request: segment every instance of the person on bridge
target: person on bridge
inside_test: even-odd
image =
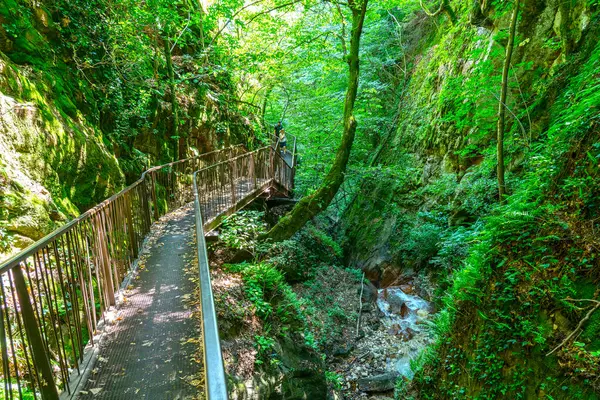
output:
[[[282,149],[282,153],[285,155],[287,154],[287,150],[286,148],[287,142],[286,133],[284,129],[282,128],[279,133],[279,137],[280,147]]]
[[[283,128],[282,122],[281,120],[274,126],[275,132],[275,137],[277,138],[279,136],[280,132]]]

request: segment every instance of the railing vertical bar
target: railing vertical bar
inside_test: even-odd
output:
[[[51,327],[53,335],[55,339],[58,351],[60,371],[63,379],[67,379],[64,374],[65,366],[61,343],[62,335],[58,335],[56,327],[59,315],[56,303],[51,300],[57,298],[52,287],[54,286],[52,267],[48,247],[46,247],[41,250],[42,258],[42,264],[43,268],[41,269],[42,281],[47,298],[48,308],[51,319]]]
[[[151,174],[151,189],[153,202],[154,220],[158,221],[159,217],[158,210],[157,196],[156,187],[156,177],[154,171],[153,171],[149,174]]]
[[[93,281],[94,275],[91,268],[92,264],[92,258],[90,254],[90,244],[88,234],[89,222],[83,225],[82,234],[82,240],[86,250],[86,261],[89,282],[88,286],[91,306],[91,309],[90,309],[93,320],[93,331],[90,332],[90,337],[93,344],[93,337],[97,329],[98,324],[98,320],[96,312],[96,304]],[[103,308],[102,297],[99,289],[99,299],[100,311],[103,315]],[[98,278],[98,266],[96,263],[95,268],[97,285],[100,285],[100,281]]]
[[[81,373],[79,366],[79,362],[82,358],[83,345],[82,345],[80,313],[79,312],[79,303],[76,290],[75,269],[73,266],[73,257],[74,255],[71,249],[72,245],[71,235],[73,234],[71,230],[64,235],[63,243],[66,241],[67,254],[65,254],[67,262],[67,269],[66,273],[68,286],[67,287],[70,299],[72,316],[75,333],[73,336],[75,340],[72,345],[76,361],[75,363],[78,373]]]
[[[5,399],[9,398],[9,393],[12,400],[12,391],[10,373],[10,366],[9,361],[8,350],[6,341],[5,320],[5,313],[8,313],[3,301],[0,305],[0,348],[2,355],[2,363],[4,380],[3,381],[4,385],[4,389]],[[1,281],[0,285],[4,285]]]
[[[42,377],[42,383],[39,388],[44,400],[53,400],[58,399],[58,393],[51,367],[50,362],[41,339],[40,332],[38,328],[30,301],[24,277],[20,265],[12,269],[12,273],[22,313],[24,326],[31,346],[36,366],[40,370]],[[2,295],[5,300],[4,289]]]
[[[75,266],[80,287],[82,300],[83,304],[82,305],[85,318],[86,326],[88,330],[88,335],[93,346],[93,333],[91,313],[92,308],[90,307],[89,294],[84,275],[84,269],[82,265],[82,258],[83,250],[79,238],[80,236],[79,225],[73,232],[72,240],[74,245],[75,262]],[[83,328],[80,321],[81,333],[80,331],[81,339],[81,354],[83,355],[84,346],[83,339]]]
[[[71,320],[67,304],[69,303],[68,297],[69,291],[65,291],[65,281],[62,270],[60,260],[60,253],[58,247],[59,242],[64,255],[64,247],[63,236],[57,238],[56,245],[54,247],[57,264],[56,264],[63,301],[63,306],[65,309],[65,315],[67,323],[67,329],[69,337],[67,338],[71,340],[71,347],[73,350],[73,360],[77,369],[79,368],[78,363],[77,356],[75,352],[75,342],[72,330]],[[67,380],[66,384],[68,388],[70,387]],[[66,347],[65,349],[65,355],[66,353]],[[66,372],[68,376],[68,371],[66,371]],[[65,359],[68,361],[68,358]]]
[[[15,372],[16,382],[19,394],[19,398],[22,398],[20,378],[19,370],[17,361],[16,357],[16,353],[14,343],[13,335],[10,322],[9,314],[7,311],[6,316],[6,323],[8,334],[10,340],[10,344],[12,356],[13,367]],[[8,310],[8,306],[4,287],[4,283],[0,285],[4,308]],[[11,389],[11,397],[12,399],[12,386]],[[19,265],[14,268],[20,268]],[[9,288],[12,286],[11,284]],[[9,377],[10,380],[10,374]]]
[[[56,290],[56,282],[54,278],[54,274],[52,270],[51,259],[51,255],[46,247],[47,252],[46,254],[48,258],[49,262],[49,274],[50,291],[56,301],[53,302],[50,306],[54,305],[55,310],[56,321],[59,321],[60,311],[58,307],[58,296]],[[59,355],[61,355],[61,372],[63,376],[63,382],[67,381],[68,377],[67,370],[67,361],[68,359],[65,346],[64,341],[63,335],[57,334],[58,339],[57,344],[59,347]],[[60,328],[60,324],[53,324],[53,328],[55,332]],[[52,248],[56,253],[56,242],[52,242]],[[56,261],[55,263],[55,268],[57,268]],[[69,390],[68,383],[67,385],[67,390]]]
[[[72,254],[71,263],[71,273],[74,310],[76,318],[76,325],[79,348],[79,352],[80,360],[83,360],[85,344],[83,342],[83,331],[82,316],[80,311],[83,307],[84,314],[83,315],[86,316],[85,309],[85,303],[80,304],[83,300],[84,293],[84,287],[80,278],[81,276],[79,264],[80,264],[80,255],[77,251],[76,241],[76,231],[72,230],[67,238]],[[77,287],[78,283],[80,287],[81,297],[81,302],[80,301],[77,291]]]
[[[37,399],[35,387],[37,382],[37,374],[33,375],[31,368],[32,364],[30,361],[27,348],[28,344],[32,344],[31,340],[25,340],[23,326],[25,322],[21,323],[20,313],[15,313],[15,319],[17,322],[17,326],[25,358],[25,361],[29,375],[30,376],[34,377],[35,381],[31,382],[34,389],[30,391],[33,392],[35,398]],[[21,307],[23,318],[31,318],[35,322],[35,316],[33,310],[31,307],[30,298],[28,293],[24,301],[28,302],[31,309],[31,315],[27,315],[27,307],[23,308],[23,301],[18,301]],[[13,303],[15,306],[17,303],[17,299],[15,293],[15,284],[11,276],[12,275],[9,271],[8,276],[10,284],[10,290]],[[16,266],[13,270],[14,272],[17,268],[21,272],[21,276],[24,280],[20,266]],[[40,338],[40,346],[44,351],[43,345]],[[16,289],[21,290],[21,286],[17,286]],[[25,293],[27,289],[25,285]],[[22,265],[26,268],[28,266]]]

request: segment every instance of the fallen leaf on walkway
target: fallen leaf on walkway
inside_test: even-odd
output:
[[[90,392],[94,395],[96,395],[103,389],[101,388],[93,388],[91,390],[90,388]]]
[[[153,343],[153,341],[149,340],[148,340],[142,343],[143,348],[144,347],[148,347],[152,345]]]

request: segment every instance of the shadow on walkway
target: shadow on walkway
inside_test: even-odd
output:
[[[198,389],[191,382],[200,378],[201,356],[197,346],[201,337],[199,320],[192,317],[192,309],[187,305],[197,285],[185,273],[185,267],[196,258],[194,208],[184,207],[165,216],[154,226],[147,244],[141,256],[137,274],[125,292],[125,299],[114,318],[115,323],[108,328],[108,332],[100,347],[99,358],[84,388],[79,394],[79,399],[191,399],[199,397]]]

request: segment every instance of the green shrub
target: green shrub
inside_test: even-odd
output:
[[[256,245],[255,240],[258,236],[266,231],[266,225],[263,219],[265,213],[254,211],[241,211],[225,219],[222,225],[220,234],[220,238],[229,248],[252,250]]]

